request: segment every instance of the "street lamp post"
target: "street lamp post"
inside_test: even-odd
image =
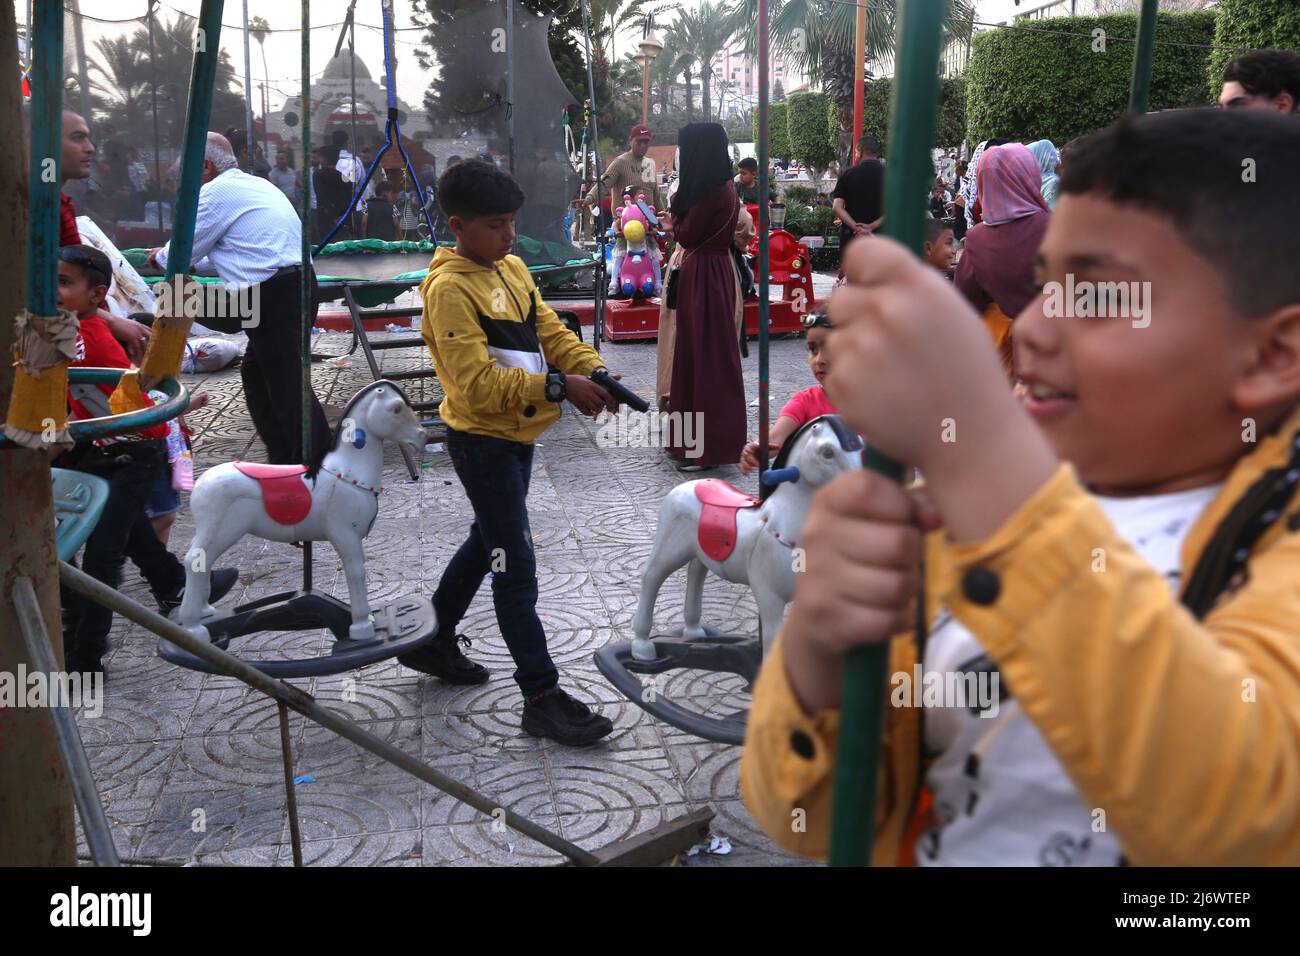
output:
[[[663,50],[663,45],[651,29],[638,45],[642,56],[633,58],[642,64],[643,69],[642,124],[648,124],[649,71],[650,65]]]

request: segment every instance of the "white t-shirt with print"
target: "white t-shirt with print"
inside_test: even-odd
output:
[[[969,708],[962,698],[924,712],[926,752],[937,755],[925,777],[934,798],[935,824],[920,835],[915,852],[920,865],[1013,866],[1113,866],[1121,863],[1122,850],[1116,837],[1093,822],[1100,819],[1084,802],[1037,728],[1018,707],[1006,682],[1001,680],[995,716],[980,716],[978,700]],[[1168,581],[1176,594],[1181,576],[1180,551],[1187,532],[1221,487],[1217,485],[1146,498],[1095,498],[1119,534]],[[997,669],[974,636],[945,610],[941,610],[926,644],[923,672],[964,673]],[[953,686],[964,689],[965,681],[952,680]]]

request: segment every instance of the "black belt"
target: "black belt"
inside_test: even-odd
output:
[[[278,278],[299,272],[301,269],[301,264],[294,264],[281,267],[266,280]]]

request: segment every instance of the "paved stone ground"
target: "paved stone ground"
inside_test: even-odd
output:
[[[627,639],[661,496],[683,478],[657,449],[599,448],[596,425],[567,408],[538,444],[529,505],[540,571],[539,610],[565,687],[615,720],[616,732],[597,746],[577,750],[523,735],[512,663],[495,624],[489,587],[482,588],[461,629],[475,642],[470,655],[492,669],[492,681],[480,687],[454,688],[389,662],[337,677],[292,681],[324,704],[361,722],[365,728],[588,849],[598,848],[706,804],[715,810],[714,832],[731,840],[731,855],[690,857],[689,865],[788,865],[804,862],[777,850],[757,828],[739,797],[739,748],[705,742],[659,723],[616,692],[596,670],[591,655],[608,642]],[[118,618],[114,626],[103,715],[79,718],[83,738],[122,857],[206,864],[292,865],[276,706],[234,679],[186,671],[156,657],[154,636]],[[558,855],[514,832],[494,832],[493,821],[296,714],[290,716],[295,773],[313,777],[296,788],[306,863],[319,865],[532,865],[558,862]],[[371,600],[432,589],[468,527],[471,511],[445,452],[424,452],[421,482],[408,481],[399,453],[388,447],[379,517],[366,543]],[[211,392],[212,405],[193,415],[197,471],[239,457],[262,458],[235,371],[188,378],[187,386]],[[240,568],[240,582],[223,607],[299,586],[301,551],[247,537],[217,563]],[[662,692],[704,712],[748,706],[739,679],[680,671]],[[757,633],[757,614],[748,590],[710,578],[705,595],[705,621],[729,633]],[[360,354],[313,366],[313,385],[326,405],[339,407],[370,378]],[[231,645],[243,657],[302,656],[327,652],[330,636],[319,631],[256,635]],[[801,338],[774,339],[770,350],[773,404],[810,383]],[[656,351],[651,343],[606,343],[601,352],[634,390],[652,397]],[[680,627],[684,572],[677,573],[660,594],[655,628]],[[316,548],[316,586],[346,598],[346,585],[332,548]],[[423,349],[378,352],[388,372],[428,363]],[[194,531],[184,507],[172,534],[172,550],[182,555]],[[744,365],[748,398],[757,399],[758,351],[754,342]],[[351,337],[329,332],[316,338],[318,352],[344,353]],[[122,589],[152,607],[145,584],[129,564]],[[719,475],[753,492],[757,485],[732,466]],[[437,383],[406,382],[413,400]],[[757,407],[750,407],[751,434],[756,434]]]

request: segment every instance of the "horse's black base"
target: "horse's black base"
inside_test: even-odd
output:
[[[213,644],[226,650],[231,640],[257,632],[306,630],[324,627],[334,636],[335,642],[329,654],[318,657],[292,660],[243,661],[269,676],[280,678],[332,675],[372,664],[418,648],[432,638],[437,629],[436,616],[430,598],[423,596],[404,597],[371,608],[377,638],[361,642],[348,639],[352,616],[351,607],[330,595],[313,591],[295,591],[275,594],[235,608],[229,616],[203,621]],[[221,673],[217,668],[166,640],[159,640],[158,654],[173,664],[208,673]]]
[[[743,743],[748,711],[742,710],[717,718],[708,717],[678,705],[659,692],[647,695],[639,674],[656,674],[679,669],[734,673],[751,683],[756,679],[762,658],[761,641],[755,637],[722,635],[708,627],[703,638],[685,638],[678,635],[661,635],[651,639],[657,655],[654,661],[641,661],[633,658],[631,641],[607,645],[595,654],[596,667],[626,697],[658,719],[686,732],[710,741],[739,745]]]

